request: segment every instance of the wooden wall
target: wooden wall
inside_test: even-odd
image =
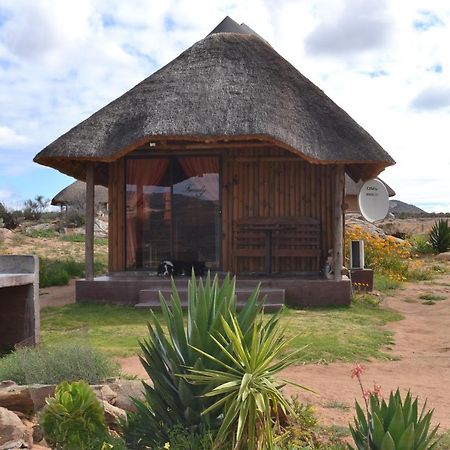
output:
[[[221,187],[222,205],[222,259],[224,271],[243,272],[263,272],[264,264],[263,258],[241,258],[237,260],[232,257],[232,227],[235,220],[241,218],[263,216],[306,216],[318,219],[321,223],[322,237],[322,264],[333,244],[333,190],[335,175],[334,165],[313,165],[287,151],[279,149],[231,149],[221,151],[222,159]],[[109,271],[125,270],[125,200],[124,159],[110,165],[109,172]],[[312,262],[302,258],[282,258],[279,265],[275,264],[274,270],[284,272],[303,272],[311,270]]]
[[[109,209],[108,241],[109,245],[108,260],[109,271],[112,272],[125,270],[125,199],[124,158],[116,162],[109,164],[108,207]]]
[[[222,185],[223,237],[223,266],[225,270],[244,272],[263,271],[263,258],[232,258],[232,223],[238,218],[262,216],[306,216],[318,219],[321,223],[322,237],[321,243],[322,251],[322,263],[333,243],[333,201],[334,165],[313,165],[287,151],[274,149],[262,150],[230,150],[223,155]],[[312,262],[304,258],[282,258],[278,267],[275,263],[274,270],[281,272],[311,272]]]

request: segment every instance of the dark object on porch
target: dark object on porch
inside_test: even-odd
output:
[[[373,291],[373,287],[374,273],[372,269],[350,269],[350,276],[353,289],[357,291],[364,292],[369,292]]]
[[[205,262],[199,261],[186,261],[171,260],[167,260],[161,262],[158,268],[157,276],[191,276],[193,271],[197,277],[202,277],[204,274],[205,276],[206,268]]]
[[[276,260],[282,257],[305,257],[314,259],[313,272],[319,273],[321,252],[320,239],[320,222],[310,217],[251,217],[238,220],[234,224],[233,247],[233,257],[264,257],[265,273],[272,274],[272,257]]]
[[[37,256],[0,255],[0,353],[12,350],[15,346],[34,345],[39,344],[40,329],[39,310],[39,262]]]

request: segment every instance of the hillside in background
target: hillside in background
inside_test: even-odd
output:
[[[411,204],[406,203],[398,200],[389,200],[389,212],[393,214],[397,217],[400,216],[427,216],[428,213],[421,209]]]

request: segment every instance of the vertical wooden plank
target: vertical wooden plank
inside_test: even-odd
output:
[[[344,165],[335,165],[334,206],[334,259],[333,257],[334,265],[334,276],[335,280],[342,280],[343,250],[343,203],[344,181]]]
[[[95,200],[94,197],[95,193],[94,186],[94,163],[87,162],[86,167],[86,217],[85,230],[85,276],[86,280],[93,280],[94,276],[94,230],[95,208],[94,204]]]

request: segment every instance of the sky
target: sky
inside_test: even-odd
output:
[[[430,212],[450,211],[450,0],[125,0],[0,0],[0,201],[13,208],[20,207],[24,200],[40,195],[51,198],[74,179],[32,162],[34,155],[58,137],[173,59],[197,41],[203,39],[227,14],[239,23],[244,22],[268,41],[277,51],[345,110],[379,142],[398,163],[382,172],[381,176],[397,193],[396,199],[412,203]]]

